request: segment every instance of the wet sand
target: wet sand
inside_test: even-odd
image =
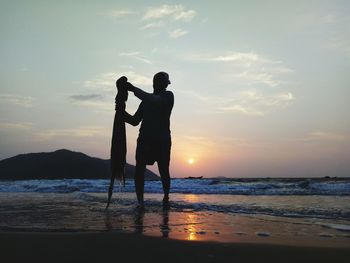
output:
[[[174,240],[133,234],[107,232],[106,233],[15,233],[0,232],[1,262],[126,262],[348,262],[350,255],[350,250],[346,248],[326,248],[303,246],[293,246],[264,244],[242,243],[200,242]]]
[[[117,198],[106,212],[105,207],[105,195],[67,194],[0,194],[0,232],[1,262],[92,262],[115,261],[126,260],[130,262],[188,262],[192,261],[215,262],[347,262],[350,257],[350,230],[344,227],[350,222],[342,220],[333,221],[272,216],[260,214],[254,215],[176,208],[176,205],[164,208],[161,204],[161,195],[149,196],[145,210],[135,208],[134,195],[120,201]]]

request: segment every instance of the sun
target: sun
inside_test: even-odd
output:
[[[195,160],[193,158],[189,158],[187,161],[189,165],[190,163],[190,165],[194,164]]]

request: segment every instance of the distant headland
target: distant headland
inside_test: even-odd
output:
[[[41,179],[107,179],[110,177],[109,160],[92,157],[80,152],[76,152],[65,149],[61,149],[51,152],[46,152],[22,154],[2,160],[0,162],[0,180],[18,180]],[[128,164],[126,164],[125,170],[126,178],[133,178],[135,166]],[[145,175],[145,179],[158,179],[157,175],[149,170],[146,170]]]

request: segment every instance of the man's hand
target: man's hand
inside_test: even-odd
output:
[[[125,86],[128,91],[134,92],[135,90],[135,86],[133,86],[130,82],[126,82]]]

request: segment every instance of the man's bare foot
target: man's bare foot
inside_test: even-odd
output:
[[[169,196],[168,195],[164,195],[163,200],[164,205],[165,204],[169,203]]]
[[[143,201],[139,201],[137,207],[137,208],[142,209],[144,209],[144,202]]]

